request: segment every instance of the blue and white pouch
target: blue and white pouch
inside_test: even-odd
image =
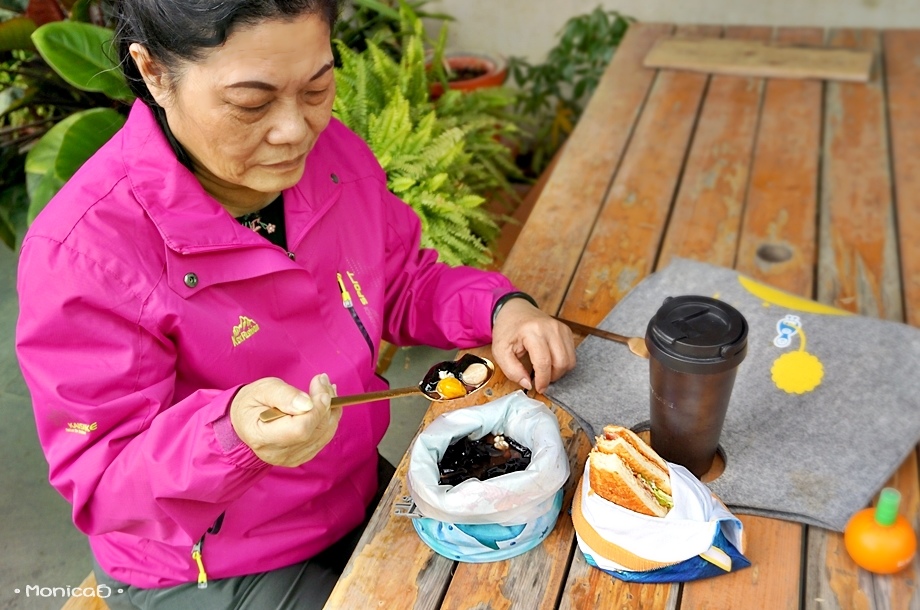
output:
[[[574,496],[572,515],[578,545],[588,564],[624,581],[650,583],[682,582],[717,576],[750,566],[750,562],[743,554],[743,525],[706,486],[680,465],[668,463],[674,506],[665,517],[648,516],[624,508],[601,497],[592,491],[589,482],[589,459]]]
[[[413,519],[413,524],[421,539],[436,552],[452,560],[473,563],[503,560],[523,553],[540,544],[552,530],[562,507],[563,487],[569,475],[569,465],[556,418],[544,404],[518,391],[483,405],[460,409],[443,414],[426,427],[416,439],[411,450],[407,480],[410,495],[422,517]],[[506,435],[531,450],[531,462],[525,470],[506,474],[487,480],[469,479],[454,486],[440,485],[439,463],[449,445],[465,436],[477,440],[490,433]]]

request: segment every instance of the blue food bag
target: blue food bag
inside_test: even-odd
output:
[[[563,487],[569,476],[569,463],[559,430],[558,420],[544,404],[518,391],[483,405],[454,410],[439,416],[420,433],[412,446],[407,480],[409,492],[421,516],[412,522],[421,539],[436,552],[455,561],[475,563],[503,560],[523,553],[540,544],[554,527],[562,506]],[[526,469],[485,480],[469,479],[453,486],[440,484],[439,462],[450,444],[466,436],[476,441],[489,433],[505,435],[531,450],[531,460]]]

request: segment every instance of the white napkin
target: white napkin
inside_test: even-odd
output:
[[[587,459],[579,491],[581,515],[594,532],[588,532],[584,526],[580,527],[576,507],[573,511],[578,543],[584,553],[591,555],[602,570],[648,570],[675,564],[699,555],[727,571],[731,569],[731,561],[725,553],[712,545],[718,527],[739,552],[743,554],[743,525],[709,489],[682,466],[668,462],[674,506],[665,517],[654,517],[634,512],[602,498],[590,489],[589,479],[590,460]],[[594,541],[596,548],[590,547],[588,540]],[[719,564],[727,561],[727,567]]]

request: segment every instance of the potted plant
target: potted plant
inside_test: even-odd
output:
[[[439,98],[444,92],[444,82],[450,90],[469,91],[485,88],[500,86],[506,81],[508,74],[508,64],[504,58],[480,53],[455,51],[445,53],[440,64],[442,70],[435,72],[435,76],[430,86],[430,92],[433,99]]]
[[[361,52],[367,48],[368,40],[373,42],[398,62],[402,54],[403,22],[400,13],[400,5],[403,4],[418,17],[427,20],[443,22],[453,20],[449,14],[430,12],[424,8],[431,0],[349,0],[344,6],[335,28],[334,37],[350,49]]]

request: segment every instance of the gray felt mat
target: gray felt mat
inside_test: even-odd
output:
[[[749,322],[748,354],[739,369],[720,442],[728,460],[724,474],[708,485],[734,512],[769,516],[842,531],[849,517],[867,504],[920,441],[920,330],[909,326],[841,312],[773,290],[731,270],[677,258],[667,268],[646,278],[610,312],[599,327],[622,334],[643,337],[649,320],[666,297],[693,294],[718,298],[736,307]],[[549,388],[546,395],[573,414],[590,434],[598,434],[605,424],[612,423],[633,427],[647,422],[649,415],[648,361],[631,354],[625,346],[590,336],[577,348],[577,368]]]

